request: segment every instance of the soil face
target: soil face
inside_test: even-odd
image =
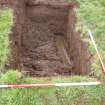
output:
[[[63,37],[61,36],[65,37],[67,33],[68,11],[69,10],[63,9],[55,8],[50,8],[46,6],[35,6],[37,7],[32,6],[27,8],[27,14],[26,12],[27,17],[25,20],[25,26],[24,33],[22,37],[22,57],[21,61],[23,65],[23,69],[25,70],[29,70],[33,71],[32,73],[39,75],[52,75],[61,74],[70,73],[70,70],[67,70],[64,66],[62,62],[62,60],[58,52],[56,38],[57,40],[57,35]]]
[[[25,0],[17,1],[19,0],[14,1],[9,0],[1,2],[0,1],[1,5],[9,5],[14,11],[14,22],[13,33],[10,37],[11,42],[12,40],[11,47],[12,51],[11,53],[12,57],[10,62],[11,68],[21,69],[24,73],[27,73],[31,75],[39,76],[43,76],[64,75],[69,75],[73,73],[76,74],[84,74],[88,73],[89,69],[90,60],[89,59],[90,54],[89,53],[86,44],[81,41],[80,38],[80,34],[76,33],[75,30],[75,24],[76,20],[75,13],[73,9],[75,5],[64,0]],[[86,50],[81,50],[84,49]]]

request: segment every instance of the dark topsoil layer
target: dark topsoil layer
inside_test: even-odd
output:
[[[87,73],[89,69],[89,55],[86,44],[81,41],[80,39],[80,35],[76,33],[74,31],[76,19],[73,10],[74,5],[63,0],[33,0],[21,1],[3,0],[5,1],[1,1],[1,5],[9,4],[14,10],[15,21],[15,25],[13,29],[13,34],[11,35],[12,45],[11,43],[12,53],[12,57],[11,64],[14,68],[18,68],[25,72],[27,72],[32,75],[41,76],[62,75],[69,75],[72,73],[80,74],[81,73]]]

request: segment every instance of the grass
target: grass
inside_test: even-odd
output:
[[[12,14],[10,10],[6,9],[5,11],[1,10],[0,11],[0,71],[3,71],[4,67],[4,66],[6,63],[8,59],[9,51],[10,53],[9,44],[10,44],[8,34],[10,33],[11,25],[13,24],[12,20],[13,22],[12,18],[13,20],[12,15]]]
[[[105,90],[104,86],[91,86],[93,87],[85,86],[79,86],[81,87],[59,88],[45,88],[27,89],[1,89],[0,92],[1,93],[0,98],[0,105],[104,105],[105,94]],[[0,80],[1,80],[2,84],[9,83],[9,84],[13,83],[17,84],[16,83],[20,84],[23,83],[50,83],[48,82],[54,83],[69,82],[73,82],[90,81],[95,81],[94,78],[90,78],[85,76],[81,76],[65,77],[40,78],[36,78],[26,77],[24,78],[20,72],[10,70],[10,71],[3,75]],[[11,79],[11,78],[15,78],[16,79]]]
[[[0,92],[0,105],[105,105],[105,85],[100,85],[102,86],[94,86],[90,87],[90,86],[63,88],[55,88],[39,89],[41,88],[33,89],[1,89]],[[103,0],[93,0],[95,1],[87,0],[72,0],[80,2],[80,9],[76,10],[77,11],[78,21],[77,26],[77,30],[81,32],[81,37],[87,41],[88,41],[90,50],[93,55],[93,61],[92,72],[93,76],[102,81],[105,81],[105,76],[102,74],[100,65],[95,51],[90,40],[89,39],[87,32],[88,28],[92,30],[93,33],[99,49],[104,61],[105,61],[105,46],[104,48],[105,42],[105,36],[104,38],[105,32],[104,28],[105,24],[105,1]],[[80,76],[64,77],[44,78],[38,78],[24,77],[20,72],[12,70],[10,70],[5,74],[0,75],[0,82],[3,84],[9,84],[34,83],[46,83],[53,82],[51,83],[70,82],[93,81],[97,81],[95,79],[88,76]],[[9,44],[10,44],[8,35],[10,32],[11,27],[13,23],[12,21],[13,17],[12,18],[11,10],[5,9],[4,11],[0,11],[0,71],[4,70],[4,66],[5,64],[8,60],[8,56],[10,51],[9,48]]]

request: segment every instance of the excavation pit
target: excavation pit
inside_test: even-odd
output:
[[[35,2],[26,0],[28,1],[26,2],[22,2],[12,3],[8,4],[13,8],[14,12],[14,24],[13,33],[10,38],[12,42],[11,45],[11,52],[12,58],[10,62],[11,62],[11,68],[15,68],[18,69],[27,74],[35,76],[50,76],[61,75],[82,74],[86,74],[89,72],[90,68],[90,58],[89,60],[90,55],[88,49],[87,44],[81,41],[81,38],[79,33],[75,32],[75,28],[76,18],[75,14],[74,9],[77,5],[72,3],[66,2],[61,2],[55,1],[55,2],[44,0],[40,2]]]

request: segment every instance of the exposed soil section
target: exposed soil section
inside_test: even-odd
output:
[[[35,74],[42,75],[50,75],[54,74],[59,73],[59,74],[69,72],[67,73],[71,72],[65,68],[62,63],[62,60],[59,55],[58,52],[56,40],[57,39],[57,35],[63,37],[61,36],[66,36],[67,32],[67,30],[68,10],[64,9],[59,9],[50,8],[46,6],[35,6],[37,7],[32,6],[27,8],[27,16],[25,25],[24,34],[22,38],[22,63],[24,67],[24,69],[31,69]]]
[[[40,0],[14,1],[8,0],[6,1],[1,1],[1,5],[9,5],[14,11],[14,20],[15,24],[13,29],[13,33],[10,38],[12,41],[11,48],[12,50],[11,55],[12,53],[11,66],[12,68],[16,68],[20,69],[24,72],[31,74],[29,75],[43,76],[62,75],[79,74],[85,74],[89,72],[90,66],[90,61],[89,57],[90,55],[88,51],[87,46],[85,43],[80,40],[80,34],[79,34],[75,32],[75,28],[76,18],[73,9],[75,6],[75,4],[70,3],[65,0]]]

